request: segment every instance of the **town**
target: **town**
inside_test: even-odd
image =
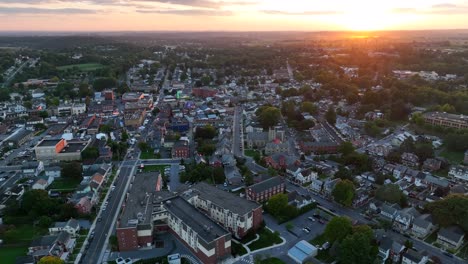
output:
[[[467,263],[468,256],[468,47],[433,38],[356,38],[331,35],[324,39],[310,35],[297,42],[295,33],[277,36],[231,34],[157,35],[116,37],[44,36],[37,39],[6,37],[0,41],[0,57],[0,257],[2,263],[32,264],[61,263],[204,263],[397,263],[412,264]]]

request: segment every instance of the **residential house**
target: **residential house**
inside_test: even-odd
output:
[[[385,261],[389,259],[395,263],[398,263],[405,248],[403,244],[394,240],[389,237],[385,237],[380,241],[378,251],[379,249],[378,255],[381,259]]]
[[[405,165],[414,168],[418,168],[419,166],[419,157],[413,153],[412,153],[404,152],[401,157],[401,162]]]
[[[457,178],[466,181],[468,181],[468,166],[459,165],[457,166],[452,166],[447,176]]]
[[[416,209],[412,207],[408,207],[398,211],[395,216],[393,224],[393,228],[400,231],[404,232],[410,229],[411,224],[412,225],[414,218],[420,216],[420,214]]]
[[[96,193],[98,192],[105,181],[106,180],[104,175],[101,174],[97,172],[92,176],[90,184],[90,186],[92,190]]]
[[[56,235],[43,236],[37,239],[33,240],[28,250],[28,254],[33,256],[37,260],[45,256],[55,256],[59,258],[64,261],[66,260],[76,244],[76,240],[72,238],[69,233],[63,231]]]
[[[72,218],[65,222],[56,222],[53,227],[49,227],[49,233],[50,235],[54,235],[58,234],[63,231],[68,233],[71,237],[75,237],[78,235],[81,228],[78,220]]]
[[[44,165],[42,161],[30,161],[22,164],[21,168],[24,175],[29,176],[35,176],[37,177],[44,169]]]
[[[48,166],[44,168],[45,174],[48,177],[56,178],[60,178],[61,176],[61,167],[59,166]]]
[[[436,242],[440,244],[445,248],[458,249],[463,243],[465,235],[464,231],[459,227],[457,226],[449,226],[451,227],[441,228],[438,233]]]
[[[266,180],[256,184],[250,186],[246,188],[246,196],[247,200],[255,201],[261,203],[266,201],[274,195],[281,193],[284,193],[285,189],[285,183],[281,177],[277,176]]]
[[[334,179],[327,179],[324,183],[323,188],[323,192],[326,197],[331,197],[332,193],[333,190],[335,186],[340,180],[341,179],[338,178]]]
[[[45,179],[43,178],[38,179],[34,184],[33,183],[32,189],[43,190],[44,190],[49,186],[49,182]]]
[[[442,164],[442,161],[438,159],[430,158],[428,159],[426,159],[423,164],[422,169],[428,171],[436,171],[440,169]]]
[[[417,217],[415,218],[413,222],[412,231],[413,235],[419,238],[424,238],[426,237],[434,231],[437,227],[437,226],[433,220],[432,216],[429,214],[424,214]]]
[[[408,249],[407,251],[403,253],[402,258],[402,264],[423,264],[427,263],[429,259],[427,253],[425,252],[419,252],[412,249]]]
[[[392,221],[394,220],[398,212],[399,208],[400,207],[396,204],[393,204],[391,205],[387,203],[385,203],[381,206],[380,211],[381,209],[380,214],[385,217]]]
[[[405,172],[409,169],[405,166],[401,165],[398,165],[394,168],[392,176],[396,178],[396,179],[400,179],[407,173]]]
[[[301,196],[297,191],[293,191],[288,193],[288,204],[291,205],[292,205],[299,209],[312,203],[313,201],[312,197],[309,195]]]
[[[273,168],[277,170],[284,170],[289,166],[292,164],[297,163],[295,164],[300,164],[300,161],[290,155],[279,153],[265,157],[264,159],[267,165],[268,166]]]
[[[80,214],[89,214],[91,211],[93,205],[90,198],[86,196],[83,197],[79,199],[79,200],[75,205],[75,206]]]
[[[321,193],[322,191],[322,189],[324,182],[318,179],[314,179],[311,181],[310,188],[311,190],[316,193]]]

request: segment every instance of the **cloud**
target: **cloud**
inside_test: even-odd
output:
[[[458,5],[447,3],[443,4],[440,4],[434,5],[428,8],[398,8],[392,9],[393,14],[394,13],[411,14],[434,15],[450,15],[467,14],[468,16],[468,6],[462,5]]]
[[[137,11],[138,13],[151,14],[167,14],[178,15],[199,16],[229,16],[234,14],[230,11],[212,10],[187,9],[183,10],[164,10],[144,9],[138,9]]]
[[[95,10],[88,9],[72,8],[60,8],[56,9],[44,8],[22,7],[0,7],[0,14],[93,14],[98,12]]]
[[[344,12],[338,11],[327,10],[321,11],[313,11],[295,12],[291,12],[275,10],[262,10],[261,12],[265,14],[275,15],[279,15],[306,16],[313,16],[328,15],[332,15],[341,14]]]

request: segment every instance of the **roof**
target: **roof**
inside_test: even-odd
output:
[[[462,229],[460,227],[456,226],[449,226],[451,227],[441,228],[438,234],[439,235],[451,240],[451,241],[458,242],[463,236],[464,238],[464,233]]]
[[[72,228],[77,229],[79,226],[79,221],[75,219],[71,218],[72,219],[69,219],[66,225]]]
[[[30,245],[30,247],[40,247],[51,246],[56,240],[58,236],[56,235],[46,235],[48,236],[43,236],[33,240]]]
[[[277,176],[278,177],[273,177],[271,178],[261,182],[253,185],[247,188],[257,193],[259,193],[269,189],[275,186],[277,186],[283,183],[281,177]]]
[[[231,193],[222,190],[203,182],[200,182],[192,187],[190,190],[194,191],[201,199],[208,200],[222,208],[228,209],[232,212],[237,214],[244,215],[259,207],[259,205],[251,201],[249,201]],[[190,191],[183,194],[189,195]]]
[[[296,261],[300,263],[303,263],[308,257],[313,256],[317,253],[317,248],[312,245],[306,241],[305,240],[301,240],[296,244],[289,250],[288,251],[288,255]]]
[[[38,147],[49,147],[54,146],[62,140],[63,139],[45,139],[41,141],[37,146]]]
[[[165,201],[165,207],[171,214],[180,219],[199,235],[198,236],[208,243],[218,238],[226,235],[230,235],[230,233],[198,210],[185,200],[178,196]]]
[[[420,262],[424,256],[418,252],[412,249],[409,249],[408,251],[403,254],[403,257],[408,259],[416,263],[420,263]]]
[[[416,226],[424,228],[427,228],[431,225],[429,224],[433,224],[433,219],[431,215],[429,214],[423,214],[415,219],[413,225]]]

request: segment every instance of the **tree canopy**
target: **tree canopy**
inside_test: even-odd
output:
[[[256,114],[260,123],[264,129],[267,129],[271,127],[276,125],[279,121],[281,116],[281,113],[279,109],[275,107],[271,106],[261,106],[256,112]]]
[[[351,206],[352,204],[355,193],[355,188],[354,183],[348,180],[340,180],[335,186],[332,192],[332,196],[333,196],[335,201],[345,206]]]
[[[444,227],[454,225],[458,225],[466,232],[468,232],[468,196],[461,195],[450,195],[443,199],[427,204],[425,208],[431,213],[437,223]]]
[[[403,206],[406,204],[407,197],[406,196],[400,189],[398,185],[394,184],[386,184],[381,186],[376,190],[375,197],[379,200],[391,203],[395,203],[399,204]]]
[[[352,232],[352,224],[350,219],[346,217],[333,217],[327,224],[324,233],[325,236],[330,243],[332,243],[336,241],[340,242],[348,235]]]
[[[82,164],[79,162],[73,161],[71,162],[63,162],[61,166],[62,168],[61,173],[62,177],[66,178],[81,179],[82,179]]]
[[[39,260],[38,264],[64,264],[65,262],[59,258],[55,256],[44,256]]]

